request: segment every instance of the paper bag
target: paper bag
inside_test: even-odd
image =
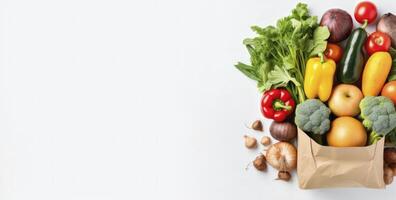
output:
[[[298,133],[298,153],[297,172],[300,188],[305,189],[336,187],[356,187],[379,188],[384,188],[385,184],[383,178],[383,161],[384,139],[382,139],[373,145],[362,147],[337,147],[323,146],[318,144],[299,128]]]

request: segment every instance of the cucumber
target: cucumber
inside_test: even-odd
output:
[[[364,66],[364,55],[362,49],[367,37],[367,33],[364,28],[356,28],[351,34],[348,39],[346,45],[341,61],[340,61],[337,73],[337,78],[340,82],[345,83],[351,84],[356,82],[360,79]]]

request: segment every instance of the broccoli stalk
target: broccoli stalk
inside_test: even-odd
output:
[[[372,131],[369,136],[369,144],[373,144],[379,141],[382,137],[382,136],[377,133],[373,131]]]

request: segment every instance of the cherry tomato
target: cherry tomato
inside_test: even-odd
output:
[[[381,96],[383,96],[387,97],[391,99],[396,106],[396,81],[391,81],[387,83],[386,83],[381,92]]]
[[[376,52],[383,51],[388,51],[391,45],[391,40],[389,36],[385,33],[379,32],[378,31],[371,34],[370,34],[366,41],[365,46],[366,52],[370,55]]]
[[[336,44],[328,43],[326,49],[324,53],[327,59],[328,58],[334,60],[336,62],[338,62],[342,57],[343,51],[341,47]]]
[[[367,1],[363,1],[358,4],[355,9],[354,16],[357,22],[358,21],[360,24],[364,24],[365,20],[367,20],[368,24],[372,23],[376,19],[377,15],[377,10],[376,6],[372,3]]]

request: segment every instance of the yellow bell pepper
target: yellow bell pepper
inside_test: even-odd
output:
[[[317,97],[324,102],[328,100],[332,92],[333,80],[336,69],[336,63],[331,59],[324,60],[323,54],[319,54],[319,57],[310,58],[307,62],[304,80],[304,90],[307,98],[312,99]]]
[[[376,52],[370,56],[366,64],[363,72],[362,81],[362,91],[365,97],[366,96],[376,96],[380,93],[383,86],[391,69],[392,61],[391,55],[387,52]]]

